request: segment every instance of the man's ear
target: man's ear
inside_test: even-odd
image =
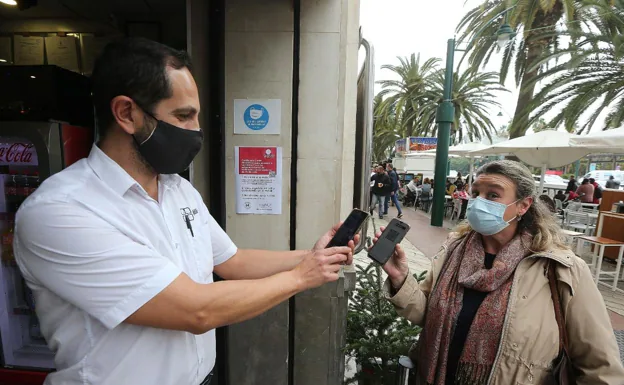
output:
[[[144,114],[132,99],[126,96],[119,95],[112,99],[110,105],[113,116],[117,124],[128,134],[133,135],[137,132],[137,127],[143,127]]]

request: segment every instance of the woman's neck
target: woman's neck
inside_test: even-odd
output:
[[[518,225],[515,219],[509,226],[502,231],[496,234],[490,236],[486,236],[482,235],[482,241],[485,253],[496,254],[508,243],[513,239],[516,233]]]

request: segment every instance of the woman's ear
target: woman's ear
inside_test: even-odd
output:
[[[529,209],[533,203],[534,201],[532,197],[527,197],[518,202],[519,212],[518,210],[518,215],[523,216]]]

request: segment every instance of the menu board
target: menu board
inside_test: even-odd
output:
[[[14,60],[14,64],[19,65],[44,65],[44,38],[37,36],[27,37],[19,35],[14,35],[14,52],[15,56]]]
[[[76,38],[69,36],[65,37],[57,36],[51,36],[45,38],[47,62],[50,65],[55,65],[72,71],[79,72],[78,52],[77,51]]]

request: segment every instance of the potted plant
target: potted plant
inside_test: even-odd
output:
[[[345,384],[371,385],[394,385],[399,357],[406,355],[420,333],[421,328],[398,316],[393,306],[384,296],[382,290],[383,281],[380,267],[372,263],[365,267],[357,266],[358,271],[356,289],[350,294],[347,318],[347,329],[345,353],[354,359],[358,370],[355,376],[345,380]],[[425,277],[426,271],[418,275],[414,275],[419,282]]]

